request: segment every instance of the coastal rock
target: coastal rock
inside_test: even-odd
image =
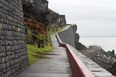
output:
[[[78,42],[77,43],[76,41],[75,46],[77,50],[86,49],[86,48],[82,43]]]
[[[116,61],[110,69],[108,69],[112,74],[116,76]]]
[[[107,51],[109,52],[104,51],[100,46],[88,46],[90,47],[86,49],[78,50],[81,52],[92,60],[99,64],[101,66],[106,69],[110,72],[112,73],[112,71],[115,72],[111,69],[114,68],[116,63],[115,64],[116,60],[116,55],[111,51]]]
[[[78,43],[80,37],[78,33],[75,33],[75,43]]]
[[[114,58],[115,54],[115,51],[113,50],[111,51],[109,51],[107,52],[109,56],[113,56]]]
[[[77,29],[77,25],[75,24],[73,24],[73,29],[75,37],[75,48],[78,50],[82,49],[86,49],[86,45],[85,47],[82,43],[79,42],[80,37],[78,33],[76,33]]]

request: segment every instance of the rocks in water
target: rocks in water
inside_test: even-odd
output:
[[[112,74],[116,76],[116,61],[110,69],[108,69]]]
[[[75,48],[78,50],[82,49],[86,49],[86,45],[85,47],[82,43],[79,42],[80,37],[78,33],[76,33],[77,29],[77,25],[75,24],[73,24],[73,30],[75,34],[74,33],[75,37],[75,41],[74,39],[75,44]]]
[[[115,54],[115,51],[113,50],[111,51],[109,51],[107,52],[109,56],[113,56],[114,58]]]
[[[82,43],[78,42],[76,42],[75,45],[77,50],[86,49],[86,48]]]
[[[98,46],[89,46],[89,48],[86,49],[78,50],[91,59],[91,60],[95,61],[97,63],[104,68],[107,69],[107,70],[112,73],[112,71],[114,72],[112,69],[112,68],[115,68],[116,69],[115,67],[115,62],[116,62],[116,55],[114,54],[114,51],[108,51],[108,52],[104,51],[101,47]],[[109,70],[110,69],[110,70]],[[115,72],[116,72],[116,71]]]
[[[75,48],[81,52],[92,60],[98,64],[102,67],[109,71],[110,72],[114,75],[116,76],[116,56],[114,52],[116,52],[114,50],[110,51],[107,52],[103,50],[100,46],[89,46],[89,48],[85,48],[87,47],[85,46],[81,43],[80,44],[79,39],[80,37],[78,33],[76,33],[77,27],[78,26],[74,24],[73,27],[74,25],[74,29],[73,30],[75,34],[75,41],[74,39],[75,43]]]

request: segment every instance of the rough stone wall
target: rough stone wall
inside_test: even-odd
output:
[[[23,18],[22,4],[22,0],[0,0],[0,77],[13,77],[22,70],[28,66],[28,57],[26,45],[26,41],[25,28],[23,24],[24,23]]]
[[[80,39],[78,38],[80,37],[76,37],[76,33],[77,27],[75,25],[71,25],[70,27],[69,25],[69,28],[62,31],[58,33],[58,34],[60,38],[63,43],[66,43],[74,47],[75,49],[75,42],[77,39],[76,38]]]

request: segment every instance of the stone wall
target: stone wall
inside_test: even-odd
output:
[[[22,0],[0,0],[0,77],[13,77],[22,70],[28,66],[28,57],[26,45],[26,41],[25,28],[23,24],[24,23],[23,18],[22,4]]]

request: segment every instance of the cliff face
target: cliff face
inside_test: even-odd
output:
[[[65,15],[60,15],[57,13],[49,9],[48,12],[48,16],[47,14],[46,18],[48,21],[49,22],[47,26],[49,26],[47,28],[49,29],[47,30],[53,29],[58,27],[62,27],[66,25]]]
[[[57,13],[49,9],[48,8],[48,1],[46,0],[23,0],[23,5],[24,17],[25,17],[35,20],[44,24],[47,26],[50,25],[48,26],[55,25],[60,25],[61,26],[66,25],[65,15],[60,15]]]
[[[46,17],[46,18],[49,22],[49,24],[53,24],[66,25],[65,15],[60,15],[57,13],[49,9],[48,12],[49,12],[47,16]]]
[[[44,23],[46,26],[48,24],[48,20],[47,22],[46,16],[48,13],[48,1],[46,0],[23,0],[23,5],[24,17],[26,17],[37,21],[40,22]]]

